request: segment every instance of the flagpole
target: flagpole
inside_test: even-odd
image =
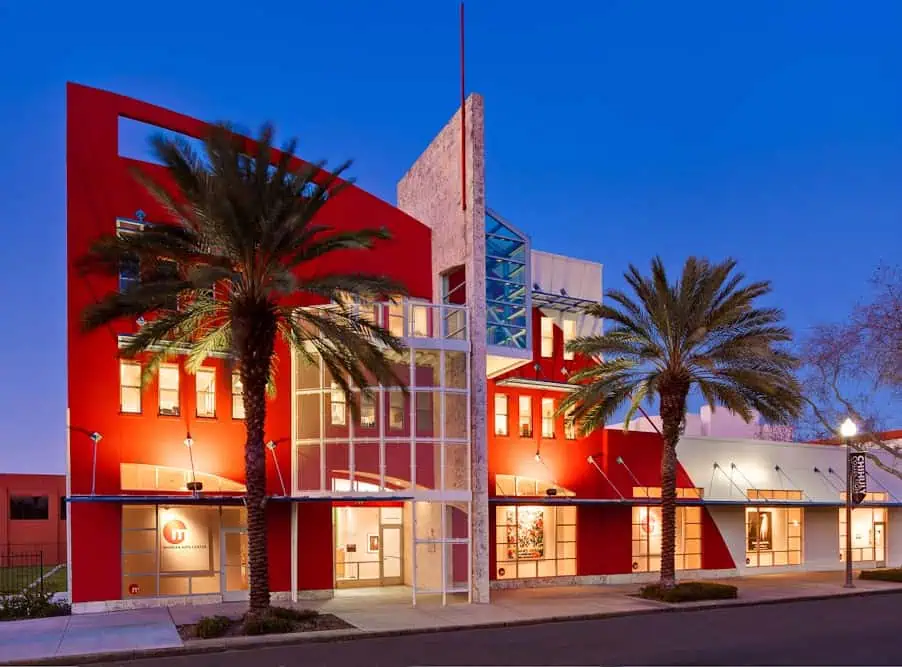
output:
[[[461,202],[462,210],[466,211],[467,207],[466,198],[466,186],[467,182],[466,163],[466,111],[465,106],[466,102],[465,81],[465,51],[464,28],[464,2],[461,0],[459,13],[460,23],[460,89],[461,103],[460,107],[461,111]]]

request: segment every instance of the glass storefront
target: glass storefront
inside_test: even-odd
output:
[[[632,572],[648,572],[659,571],[661,566],[661,551],[662,525],[661,508],[656,506],[633,506],[632,511]],[[677,570],[688,570],[701,569],[702,542],[701,535],[701,507],[693,506],[677,506],[676,511],[676,527],[675,566]],[[660,487],[634,487],[633,492],[634,497],[645,498],[660,498],[661,492]],[[678,488],[677,497],[681,499],[692,498],[701,498],[703,490],[694,488]]]
[[[887,512],[885,507],[859,507],[853,507],[851,516],[852,530],[852,562],[874,562],[878,565],[885,565],[886,559],[886,538]],[[845,508],[839,508],[839,546],[840,560],[845,560],[846,540],[846,521]],[[864,502],[887,502],[888,494],[881,492],[866,493]],[[845,494],[843,493],[840,500],[845,501]]]
[[[168,596],[215,594],[242,596],[248,587],[246,509],[238,507],[219,507],[128,505],[122,507],[122,599]]]
[[[576,506],[515,505],[511,506],[496,507],[496,579],[532,578],[576,575]]]
[[[798,565],[802,564],[802,550],[803,510],[799,507],[782,507],[777,504],[746,508],[746,565],[750,567],[764,567]],[[802,492],[795,490],[766,490],[750,489],[747,493],[749,500],[802,501]]]
[[[336,587],[401,585],[404,565],[403,512],[402,507],[335,507],[334,512],[334,566]]]

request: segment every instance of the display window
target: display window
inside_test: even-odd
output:
[[[518,579],[575,575],[577,571],[576,564],[577,535],[576,530],[576,506],[513,505],[496,507],[496,579]]]
[[[122,542],[121,553],[122,599],[244,592],[248,589],[248,558],[245,508],[134,505],[122,507]]]
[[[764,505],[746,508],[746,565],[750,567],[764,567],[798,565],[802,562],[803,509],[799,507],[788,507],[776,505]],[[766,500],[787,501],[802,500],[802,492],[797,490],[767,490],[751,489],[746,493],[751,501]]]
[[[659,571],[661,566],[662,525],[661,508],[657,506],[633,506],[632,511],[632,572],[648,572]],[[677,570],[688,570],[701,569],[702,546],[701,531],[701,506],[677,506],[676,511],[676,527],[675,566]],[[633,487],[633,497],[644,498],[661,498],[661,487]],[[677,495],[678,499],[702,498],[702,489],[694,488],[678,488]]]
[[[863,507],[859,506],[853,508],[851,513],[852,537],[852,562],[873,562],[878,565],[886,563],[886,540],[887,512],[885,507]],[[845,560],[846,544],[846,519],[845,508],[839,508],[839,548],[840,560]],[[865,494],[864,503],[871,503],[887,502],[888,496],[885,492],[873,492]],[[840,499],[846,501],[844,492]]]

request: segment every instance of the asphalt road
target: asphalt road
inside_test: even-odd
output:
[[[308,644],[130,662],[130,667],[403,667],[441,665],[571,666],[578,665],[632,666],[651,665],[902,665],[902,593],[700,611],[688,611],[587,621],[553,623],[487,630],[474,630]]]

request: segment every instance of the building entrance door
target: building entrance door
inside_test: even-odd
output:
[[[381,585],[400,585],[403,579],[402,564],[402,538],[401,525],[386,525],[382,524],[380,528],[381,540]]]
[[[221,531],[221,586],[223,601],[240,601],[248,598],[249,582],[248,551],[248,539],[246,530],[237,528],[226,528]]]
[[[886,552],[885,529],[885,522],[874,522],[874,541],[875,565],[879,568],[886,567]]]
[[[334,561],[335,583],[337,588],[401,585],[403,581],[403,552],[402,507],[359,507],[339,506],[334,509]]]

